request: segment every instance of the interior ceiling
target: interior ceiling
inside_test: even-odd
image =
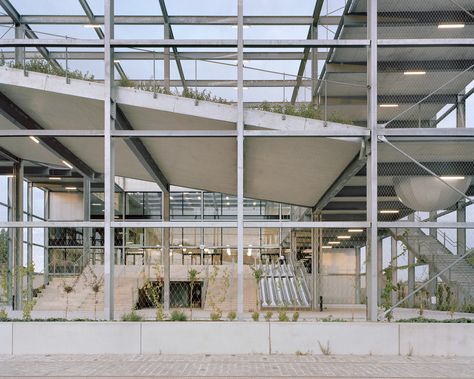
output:
[[[398,109],[379,108],[378,113],[379,122],[386,121],[403,112],[422,98],[434,92],[438,95],[442,94],[457,95],[474,79],[474,70],[472,69],[456,78],[464,69],[474,64],[474,47],[444,46],[440,47],[379,47],[378,52],[379,69],[378,82],[378,90],[379,98],[390,100],[390,96],[397,96],[390,102],[401,104]],[[378,39],[471,38],[474,32],[474,21],[462,8],[472,11],[474,6],[471,0],[461,0],[454,2],[443,0],[434,0],[425,2],[406,0],[395,1],[389,0],[378,0]],[[365,64],[367,60],[367,50],[362,48],[335,48],[329,59],[332,63],[350,63],[357,62]],[[448,102],[435,101],[431,97],[422,103],[418,112],[408,112],[401,115],[400,120],[432,119]],[[362,110],[341,103],[330,106],[331,111],[341,114],[358,122],[366,122],[366,113]],[[339,39],[367,39],[367,27],[363,22],[358,25],[350,23],[341,29]],[[349,96],[365,96],[363,87],[329,85],[327,90],[328,96],[340,96],[343,100]],[[328,80],[359,84],[366,82],[366,73],[340,73],[328,72],[325,76]],[[352,0],[347,15],[366,15],[368,3],[364,0]],[[452,23],[461,22],[465,24],[464,28],[454,29],[439,29],[438,24],[444,21]],[[415,69],[426,71],[426,75],[416,76],[403,75],[404,70],[408,70],[411,63]],[[464,61],[465,68],[449,69],[449,65],[457,61]],[[415,99],[406,97],[409,95],[420,95]],[[401,68],[404,64],[408,64],[407,69]],[[421,66],[415,62],[422,62]],[[402,126],[399,121],[398,126]]]

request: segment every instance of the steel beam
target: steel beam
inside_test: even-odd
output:
[[[167,35],[166,33],[167,38],[173,40],[174,36],[171,26],[165,2],[164,0],[159,0],[160,7],[163,15],[164,25],[167,30]],[[173,53],[180,78],[183,88],[186,90],[187,86],[181,62],[179,58],[179,54],[178,50],[176,46],[172,46]]]
[[[87,1],[88,0],[78,0],[86,15],[88,20],[90,24],[95,24],[97,23],[96,18],[93,13]],[[124,71],[119,62],[114,62],[115,67],[121,78],[125,80],[127,79],[127,76]],[[100,28],[94,28],[94,30],[99,38],[100,40],[104,39],[104,33],[102,29]]]
[[[169,183],[152,156],[142,141],[136,137],[132,137],[124,140],[124,141],[140,162],[149,174],[162,190],[164,192],[169,192]],[[123,112],[117,105],[116,107],[116,114],[115,127],[124,131],[133,131],[133,128]],[[112,137],[115,133],[111,132],[110,136]]]
[[[303,57],[300,63],[298,70],[296,83],[294,87],[291,99],[291,104],[295,104],[302,81],[306,66],[307,61],[310,55],[311,49],[312,48],[306,47],[303,53]],[[314,38],[314,29],[318,27],[321,10],[325,0],[316,0],[315,8],[314,8],[312,17],[313,19],[308,31],[307,38],[309,40]]]
[[[236,53],[230,52],[208,52],[190,51],[186,52],[178,53],[177,57],[182,61],[189,60],[197,60],[236,61],[237,57]],[[300,60],[304,57],[302,52],[288,51],[274,52],[270,51],[263,52],[244,52],[244,60],[250,61],[257,60]],[[114,54],[115,60],[152,60],[161,61],[168,58],[174,60],[174,55],[170,55],[162,52],[144,51],[121,51]],[[69,60],[103,60],[104,56],[103,52],[97,51],[68,51],[67,55]],[[48,53],[51,59],[57,59],[62,60],[66,59],[66,53],[63,51],[53,51]],[[26,51],[26,59],[37,59],[43,57],[35,52]],[[3,52],[5,60],[10,60],[15,58],[14,52],[5,51]],[[322,60],[326,59],[326,52],[319,52],[318,57]]]
[[[22,22],[21,17],[17,10],[12,5],[9,0],[0,0],[0,6],[4,9],[7,14],[12,20],[15,26],[17,27],[21,26],[24,30],[24,36],[25,36],[31,39],[37,39],[38,37],[34,31],[30,27],[27,23]],[[49,57],[49,52],[46,48],[42,46],[38,46],[37,49],[40,54],[44,58],[55,68],[62,71],[63,70],[59,63]]]
[[[318,202],[313,208],[313,212],[317,212],[323,210],[330,202],[334,198],[353,176],[354,176],[366,165],[367,161],[367,157],[365,151],[365,143],[363,146],[363,152],[361,148],[361,153],[353,159],[325,193]]]
[[[214,25],[235,26],[237,23],[237,16],[225,15],[220,16],[212,15],[176,15],[174,16],[168,16],[168,22],[172,25]],[[21,15],[19,19],[21,24],[40,25],[84,25],[89,23],[88,17],[81,15]],[[304,25],[311,25],[313,18],[310,16],[244,16],[244,24],[251,26],[269,26],[276,25],[281,26]],[[165,21],[164,16],[152,15],[119,15],[114,18],[115,25],[164,25]],[[341,16],[321,16],[319,21],[320,25],[336,25],[340,22]],[[11,24],[12,18],[8,16],[0,16],[0,24]],[[95,23],[101,25],[104,23],[104,15],[95,15]]]

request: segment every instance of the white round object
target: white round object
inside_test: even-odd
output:
[[[465,194],[468,189],[472,179],[471,177],[458,178],[447,180],[445,184],[438,178],[431,176],[404,176],[393,178],[394,188],[397,195],[401,202],[409,208],[418,211],[431,211],[447,209],[453,205],[464,196],[460,194]],[[458,190],[460,193],[450,187],[446,183]]]

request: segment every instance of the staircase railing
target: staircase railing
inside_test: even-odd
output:
[[[456,265],[462,260],[467,258],[474,253],[474,249],[473,249],[464,255],[460,256],[454,261],[442,270],[432,277],[425,282],[413,291],[407,294],[405,297],[398,301],[387,310],[383,312],[383,313],[379,319],[386,317],[390,313],[397,307],[413,296],[427,286],[427,285],[436,280],[442,275]]]
[[[473,249],[472,248],[468,248],[466,244],[465,244],[460,241],[455,241],[444,232],[438,228],[434,228],[436,231],[436,240],[444,246],[448,251],[452,252],[449,247],[455,249],[456,253],[460,250],[466,253]],[[423,219],[415,214],[415,221],[428,221],[425,219]],[[466,262],[473,266],[473,265],[468,259]]]

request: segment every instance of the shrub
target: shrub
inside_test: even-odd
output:
[[[8,319],[8,314],[6,310],[4,309],[0,309],[0,321],[8,321],[9,317]]]
[[[210,316],[211,320],[216,321],[220,320],[222,316],[222,312],[218,311],[214,312],[211,312]]]
[[[135,322],[139,321],[143,321],[143,317],[135,312],[135,310],[130,311],[132,312],[123,315],[121,319],[123,320],[121,321],[131,321]]]
[[[231,321],[235,320],[237,316],[236,312],[234,311],[230,311],[227,315],[228,320]]]
[[[171,313],[170,319],[172,320],[170,321],[187,321],[187,317],[185,313],[181,311],[175,310]]]
[[[285,322],[289,321],[289,319],[287,315],[287,312],[285,311],[279,311],[278,316],[278,320],[281,322]]]
[[[403,319],[398,320],[398,322],[403,323],[474,323],[474,319],[463,318],[451,319],[446,319],[442,320],[432,319],[421,317],[413,317],[415,318]]]
[[[258,313],[260,312],[254,311],[251,316],[254,322],[255,321],[259,321],[260,314]]]
[[[299,312],[295,311],[293,314],[292,319],[293,322],[297,322],[299,318]]]
[[[273,312],[269,311],[267,311],[264,318],[265,318],[266,321],[270,321],[273,315]]]

